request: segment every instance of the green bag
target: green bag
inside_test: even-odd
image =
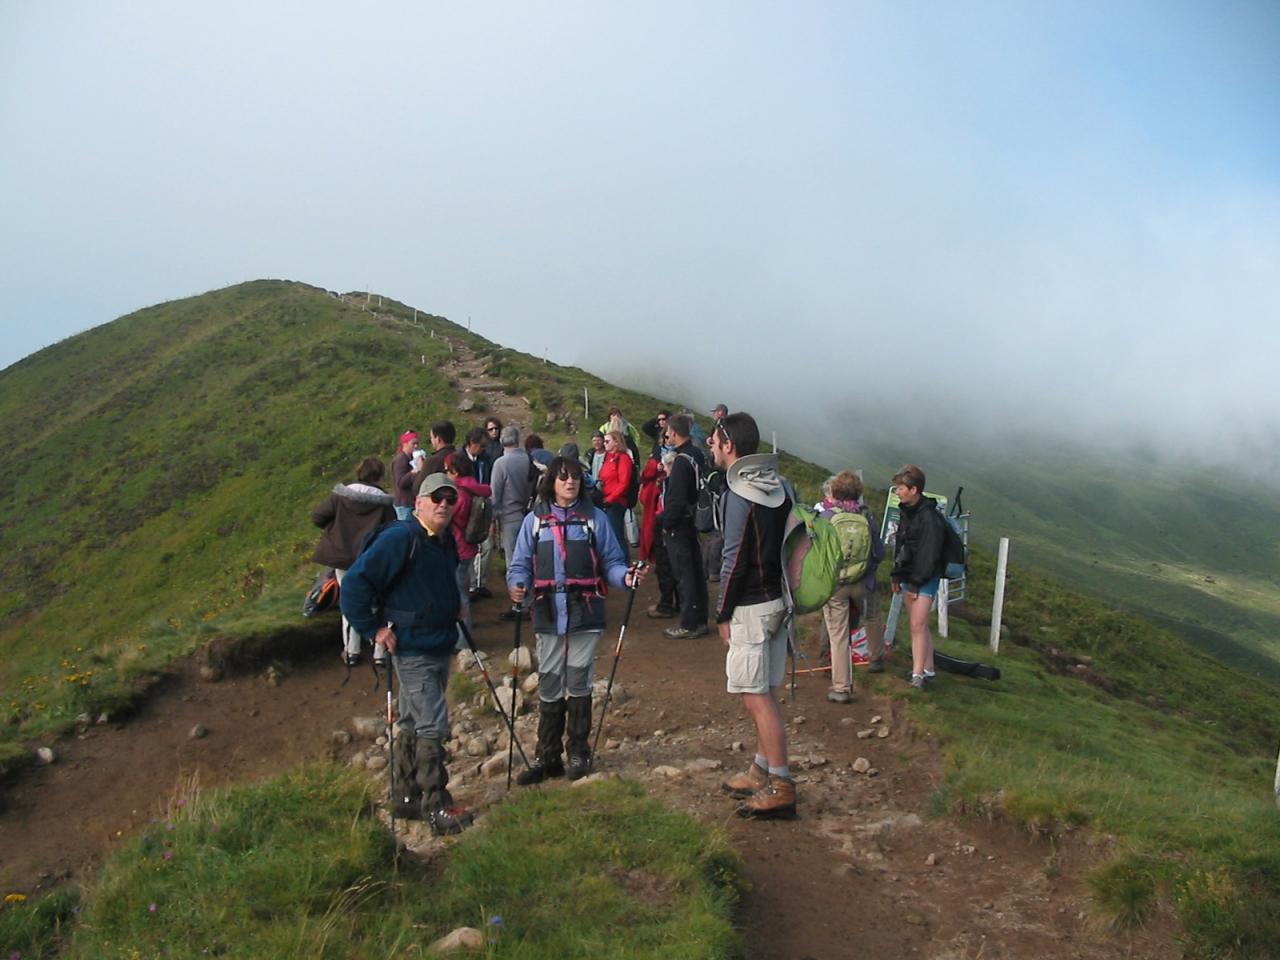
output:
[[[871,554],[872,538],[868,519],[861,511],[853,512],[837,509],[830,516],[829,521],[835,528],[840,539],[842,558],[842,563],[837,576],[838,585],[846,585],[858,582],[865,576]]]
[[[792,502],[783,537],[783,556],[784,572],[795,612],[804,613],[818,610],[828,601],[836,589],[845,557],[839,532],[833,523],[809,507],[798,502],[790,490]]]

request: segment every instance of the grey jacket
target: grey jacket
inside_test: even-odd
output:
[[[504,522],[519,522],[523,517],[532,492],[532,485],[529,478],[530,459],[525,450],[518,448],[505,448],[504,454],[494,463],[490,483],[495,517]]]

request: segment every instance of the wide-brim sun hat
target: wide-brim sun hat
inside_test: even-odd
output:
[[[726,474],[726,482],[730,490],[751,502],[769,508],[779,507],[787,497],[777,472],[777,454],[754,454],[741,457],[730,466]]]

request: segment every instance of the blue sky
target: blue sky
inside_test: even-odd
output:
[[[489,3],[224,3],[197,10],[160,2],[0,4],[0,351],[0,367],[58,339],[149,304],[259,277],[289,277],[336,289],[372,289],[465,323],[499,342],[705,403],[785,409],[798,392],[834,411],[876,409],[878,419],[959,415],[994,432],[1026,427],[1141,436],[1205,453],[1245,451],[1276,424],[1280,322],[1280,3]]]

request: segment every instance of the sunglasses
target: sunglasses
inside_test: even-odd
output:
[[[498,432],[500,428],[496,426],[491,426],[486,428],[487,432]]]
[[[458,496],[456,492],[444,490],[437,490],[429,493],[429,499],[436,504],[446,503],[450,505],[457,504]]]
[[[581,480],[581,474],[573,473],[566,471],[562,471],[557,474],[557,479],[565,482],[574,481],[576,482]]]

